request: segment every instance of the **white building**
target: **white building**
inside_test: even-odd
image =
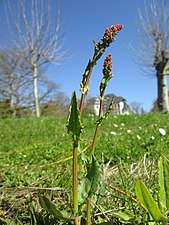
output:
[[[109,106],[111,102],[113,97],[114,97],[114,101],[112,107],[112,114],[117,115],[127,115],[132,113],[131,109],[130,108],[127,104],[125,99],[124,98],[120,96],[116,96],[113,94],[107,94],[109,95],[105,95],[104,100],[104,105],[103,109],[104,113],[107,111]],[[93,97],[88,100],[86,104],[87,111],[91,114],[96,115],[98,116],[99,114],[100,101],[99,98]]]

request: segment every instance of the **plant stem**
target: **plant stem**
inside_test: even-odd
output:
[[[92,161],[92,157],[94,156],[95,149],[96,147],[96,143],[98,135],[100,128],[100,124],[97,124],[96,127],[93,139],[92,147],[91,158]]]
[[[73,151],[73,202],[74,214],[77,215],[78,213],[78,141],[75,135],[74,136]]]
[[[79,107],[80,119],[82,119],[82,114],[84,105],[85,95],[83,92],[81,95],[80,106]]]
[[[82,93],[81,96],[80,104],[79,108],[80,114],[80,120],[82,118],[82,114],[84,105],[85,96],[87,93],[89,91],[86,91],[86,93]],[[87,88],[87,87],[89,83],[89,82],[93,69],[94,66],[91,66],[87,77],[86,82],[84,87]]]
[[[98,132],[99,134],[101,124],[97,123],[94,136],[93,139],[92,147],[91,158],[92,161],[92,158],[94,155],[95,150],[96,146],[97,136],[98,138]],[[100,99],[100,103],[99,114],[98,119],[100,119],[103,114],[103,109],[104,97],[104,93],[105,89],[104,89],[101,94]]]
[[[91,225],[91,218],[90,220],[91,216],[91,202],[89,198],[87,198],[87,221],[86,225]]]
[[[79,107],[80,119],[82,118],[82,114],[84,106],[84,103],[85,97],[88,91],[88,86],[90,79],[93,69],[96,64],[97,54],[95,50],[91,63],[90,61],[89,70],[87,76],[87,77],[84,84],[83,83],[84,87],[84,92],[82,92],[81,97],[80,103]]]

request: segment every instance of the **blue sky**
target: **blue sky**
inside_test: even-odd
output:
[[[77,92],[77,96],[80,97],[80,93],[79,89],[83,74],[89,59],[92,58],[93,52],[93,44],[92,40],[99,42],[103,35],[106,28],[116,24],[120,24],[124,25],[123,30],[117,35],[116,40],[107,50],[94,69],[91,79],[89,96],[98,96],[99,92],[99,85],[102,78],[102,71],[104,59],[110,52],[113,57],[113,72],[114,76],[109,83],[109,86],[107,87],[106,94],[112,93],[125,98],[128,104],[134,101],[141,103],[144,109],[148,111],[152,108],[153,102],[156,98],[157,94],[157,89],[156,78],[150,78],[150,76],[146,76],[140,68],[134,61],[134,56],[131,50],[130,45],[134,46],[136,42],[139,49],[137,28],[138,16],[138,8],[143,9],[144,5],[144,0],[108,0],[104,1],[98,0],[51,0],[52,4],[52,13],[57,15],[58,5],[59,2],[62,30],[62,31],[66,33],[64,45],[64,50],[71,49],[71,55],[59,66],[50,66],[47,72],[49,78],[57,82],[60,86],[60,90],[64,92],[69,98],[74,90]],[[0,6],[1,20],[4,16],[2,8],[4,1],[0,1]]]
[[[78,96],[80,96],[79,88],[79,84],[81,81],[83,73],[89,59],[93,54],[93,45],[92,40],[98,42],[103,35],[106,28],[111,26],[113,24],[123,24],[124,26],[123,30],[117,35],[116,40],[108,49],[95,68],[93,72],[90,84],[90,89],[89,96],[98,96],[98,88],[102,75],[102,67],[104,59],[107,54],[111,53],[113,57],[113,72],[114,76],[110,82],[108,87],[106,93],[113,93],[118,96],[122,96],[126,99],[128,104],[134,101],[141,103],[144,109],[148,111],[152,108],[153,102],[156,98],[157,94],[156,79],[145,75],[138,65],[134,61],[134,56],[129,46],[131,44],[137,43],[137,36],[138,8],[142,9],[144,0],[109,0],[105,1],[95,0],[87,0],[83,1],[73,0],[60,0],[61,21],[63,26],[67,32],[65,42],[65,48],[72,48],[72,53],[65,63],[54,71],[50,70],[51,77],[56,75],[56,80],[60,85],[61,90],[69,96],[71,96],[72,91],[76,90]]]

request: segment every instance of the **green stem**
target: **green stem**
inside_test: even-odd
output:
[[[92,147],[91,158],[92,161],[92,157],[94,156],[95,149],[96,147],[96,143],[98,135],[100,128],[100,124],[97,124],[96,127],[93,139]]]
[[[97,124],[96,126],[95,133],[93,138],[92,149],[91,155],[91,159],[92,161],[92,157],[94,156],[94,153],[95,151],[97,138],[99,133],[101,124]],[[103,114],[103,109],[104,97],[104,93],[105,89],[104,89],[101,94],[100,97],[100,103],[99,114],[98,119],[100,119]]]
[[[87,198],[87,221],[86,225],[91,225],[91,202],[89,198]]]
[[[76,136],[74,136],[73,151],[73,202],[74,214],[77,215],[78,213],[78,139],[77,141]]]

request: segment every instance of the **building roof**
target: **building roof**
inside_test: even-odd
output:
[[[109,100],[108,101],[112,99],[114,96],[114,102],[117,103],[122,102],[126,102],[126,99],[122,98],[124,97],[113,95],[115,94],[109,94],[105,95],[105,100]]]

